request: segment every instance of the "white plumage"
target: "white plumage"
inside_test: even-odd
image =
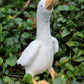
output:
[[[32,41],[23,52],[19,59],[18,58],[17,64],[20,64],[25,67],[25,73],[29,73],[33,76],[44,72],[44,71],[48,69],[49,71],[53,69],[52,66],[54,58],[54,53],[58,52],[59,48],[58,42],[56,38],[52,37],[50,31],[50,19],[51,13],[53,9],[53,8],[50,10],[46,9],[45,6],[45,0],[41,0],[38,5],[37,14],[37,31],[36,40]]]

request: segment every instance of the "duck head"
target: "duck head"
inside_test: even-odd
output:
[[[39,1],[38,7],[43,8],[50,10],[52,9],[55,4],[57,0],[40,0],[40,3]]]
[[[40,0],[38,4],[37,11],[37,16],[47,20],[49,20],[53,9],[53,7],[55,4],[57,0]]]

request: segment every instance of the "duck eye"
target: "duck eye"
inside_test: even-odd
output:
[[[42,7],[42,5],[39,6]]]

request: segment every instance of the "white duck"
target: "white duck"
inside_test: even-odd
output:
[[[17,64],[20,64],[25,67],[25,73],[29,73],[33,76],[32,77],[38,74],[40,74],[44,72],[44,71],[48,69],[53,79],[55,74],[56,76],[56,74],[52,66],[54,57],[54,53],[58,52],[59,48],[58,42],[56,38],[52,37],[50,31],[50,19],[54,4],[56,3],[56,0],[40,0],[39,4],[38,2],[37,15],[37,31],[36,40],[32,41],[26,48],[23,52],[19,59],[18,58]],[[40,81],[38,84],[48,84],[48,83],[44,81]],[[36,84],[38,83],[37,82],[33,80],[33,83]]]

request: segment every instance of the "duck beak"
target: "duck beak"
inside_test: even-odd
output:
[[[55,4],[57,0],[45,0],[45,8],[49,10],[51,10]]]

